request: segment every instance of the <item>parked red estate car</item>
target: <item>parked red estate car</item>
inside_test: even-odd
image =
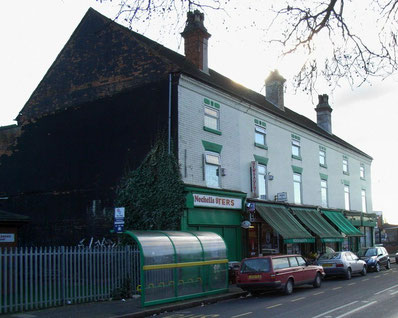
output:
[[[247,258],[242,260],[240,270],[237,277],[237,286],[254,294],[271,289],[276,289],[281,290],[288,295],[292,293],[294,286],[309,284],[316,288],[320,288],[322,279],[325,275],[323,267],[315,265],[309,265],[301,255],[269,255],[253,258]]]

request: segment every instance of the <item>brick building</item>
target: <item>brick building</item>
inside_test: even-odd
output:
[[[174,143],[187,193],[187,207],[181,223],[181,229],[212,231],[221,234],[227,243],[230,259],[239,259],[247,253],[259,254],[265,248],[277,248],[282,251],[305,251],[305,244],[315,244],[319,250],[330,243],[336,248],[360,246],[358,238],[367,230],[372,241],[372,225],[355,224],[362,232],[343,233],[332,213],[372,213],[370,167],[373,158],[332,133],[331,109],[327,95],[321,95],[316,109],[317,123],[289,109],[284,103],[283,92],[285,79],[275,70],[266,80],[266,96],[239,85],[208,67],[207,45],[210,35],[204,25],[204,15],[196,11],[189,13],[187,23],[182,35],[185,40],[185,57],[119,25],[90,9],[24,107],[17,118],[20,134],[14,144],[6,148],[8,155],[1,157],[0,178],[8,181],[0,186],[0,194],[9,198],[0,202],[5,209],[31,216],[32,226],[22,237],[22,241],[37,240],[44,244],[75,244],[80,238],[105,235],[112,225],[105,212],[113,208],[114,189],[126,169],[136,167],[148,151],[155,136],[160,132],[169,132],[169,139]],[[305,220],[303,209],[326,224],[329,233],[322,233]],[[242,229],[241,222],[248,218],[252,221],[249,230]],[[291,224],[282,226],[279,215],[291,220]],[[45,236],[36,236],[45,231]]]

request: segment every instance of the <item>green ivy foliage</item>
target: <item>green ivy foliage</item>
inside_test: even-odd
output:
[[[167,143],[163,138],[158,138],[153,147],[141,164],[136,170],[129,171],[122,180],[116,191],[116,206],[125,207],[125,229],[132,230],[180,230],[181,219],[185,205],[184,183],[183,184],[177,160],[172,151],[169,155]]]

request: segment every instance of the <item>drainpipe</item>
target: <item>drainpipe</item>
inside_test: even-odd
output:
[[[169,94],[168,107],[169,105],[168,112],[168,153],[170,156],[171,148],[171,99],[172,81],[172,75],[170,72],[169,77]]]

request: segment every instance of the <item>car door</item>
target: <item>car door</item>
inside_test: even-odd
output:
[[[300,268],[302,269],[302,272],[300,274],[302,283],[307,283],[314,280],[316,273],[315,274],[316,270],[311,266],[308,266],[307,263],[303,257],[299,256],[296,257],[296,258]]]
[[[379,261],[382,266],[386,266],[387,264],[387,257],[382,248],[377,248],[377,253],[379,260]]]
[[[343,253],[342,254],[343,258],[345,261],[348,267],[350,267],[352,272],[356,272],[355,263],[352,257],[350,252],[345,252]]]
[[[289,262],[287,257],[278,257],[272,259],[273,267],[274,272],[278,281],[280,281],[282,285],[286,284],[287,281],[291,274],[291,272]]]
[[[304,283],[305,279],[305,276],[304,267],[299,265],[299,264],[295,256],[292,256],[288,257],[290,265],[291,272],[294,278],[295,283],[296,285]]]
[[[352,261],[352,271],[354,272],[358,272],[362,271],[363,265],[358,256],[357,256],[353,253],[348,253],[351,255]]]

